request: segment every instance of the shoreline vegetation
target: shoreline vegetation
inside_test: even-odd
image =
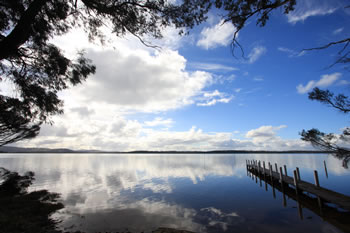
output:
[[[113,151],[91,150],[73,150],[65,148],[54,149],[44,148],[22,148],[18,147],[2,146],[0,149],[0,153],[73,153],[71,154],[78,153],[83,153],[106,154],[253,154],[312,154],[318,154],[320,153],[325,154],[332,153],[331,151],[309,150],[289,150],[281,151],[275,150],[277,151],[259,150],[221,150],[199,151],[172,151],[174,150],[166,151],[156,151],[158,150],[152,151],[145,150],[125,151]]]

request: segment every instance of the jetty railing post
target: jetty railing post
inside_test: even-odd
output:
[[[320,187],[319,178],[318,179],[318,174],[317,170],[314,170],[314,175],[315,185],[318,187]],[[322,211],[322,201],[320,197],[318,196],[317,195],[318,203],[320,210],[321,215],[323,214]]]
[[[294,183],[296,192],[297,205],[298,209],[298,213],[301,220],[303,220],[303,215],[302,208],[299,202],[298,187],[298,180],[299,180],[297,176],[298,171],[297,173],[298,167],[296,171],[295,169],[293,172]]]
[[[296,166],[297,178],[299,180],[301,180],[299,168],[297,167]]]
[[[293,175],[294,180],[294,184],[296,192],[296,195],[298,195],[298,184],[297,173],[295,169],[293,172],[294,177]]]
[[[324,161],[324,167],[326,176],[328,179],[328,175],[327,168],[325,160]]]
[[[319,178],[318,179],[318,174],[317,170],[314,170],[314,177],[315,185],[318,187],[320,187]]]
[[[273,184],[273,180],[272,173],[273,175],[272,170],[272,165],[270,164],[268,165],[270,166],[269,169],[271,181]]]
[[[287,167],[288,166],[284,165],[285,176],[288,176],[287,171]]]
[[[282,167],[280,167],[280,181],[282,188],[283,186],[283,176]]]
[[[282,167],[280,167],[280,180],[281,186],[283,197],[283,206],[285,207],[287,206],[286,201],[285,193],[284,188],[283,176]]]
[[[277,174],[278,172],[278,167],[277,163],[275,163],[275,168]]]
[[[265,182],[266,184],[266,173],[265,175],[266,171],[265,166],[265,161],[263,161],[263,174]]]

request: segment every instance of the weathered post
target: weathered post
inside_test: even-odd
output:
[[[270,168],[269,166],[270,178],[272,183],[273,182],[273,178],[272,173],[273,175],[272,170],[272,166],[273,165],[269,164]]]
[[[299,180],[301,180],[299,168],[297,167],[296,166],[297,178]]]
[[[278,172],[278,167],[277,163],[275,163],[275,168],[277,174]]]
[[[266,173],[265,175],[266,171],[265,166],[265,161],[263,161],[263,169],[264,181],[266,178]],[[265,182],[266,182],[266,181],[265,180]]]
[[[296,192],[296,195],[298,195],[298,183],[297,174],[296,170],[293,171],[294,179],[294,184]]]
[[[285,176],[288,176],[287,171],[287,167],[288,166],[284,165]]]
[[[327,168],[325,160],[324,161],[324,165],[326,177],[328,178],[328,175]]]
[[[318,187],[320,187],[319,181],[318,174],[317,170],[314,170],[314,177],[315,185]]]
[[[314,170],[314,175],[315,185],[318,187],[320,187],[319,178],[318,179],[318,174],[317,170]],[[318,205],[320,210],[321,215],[323,215],[322,206],[322,201],[320,197],[318,195],[317,197],[318,201]]]
[[[280,182],[283,187],[283,178],[282,167],[280,167]]]

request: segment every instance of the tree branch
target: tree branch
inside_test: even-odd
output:
[[[36,16],[40,11],[45,4],[47,0],[34,0],[29,6],[23,14],[18,22],[14,28],[9,35],[3,38],[0,42],[0,60],[7,58],[12,55],[16,53],[18,48],[29,39],[32,30],[31,26]]]

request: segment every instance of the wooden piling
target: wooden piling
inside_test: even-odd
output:
[[[277,174],[278,172],[278,167],[277,163],[275,163],[275,168]]]
[[[325,160],[324,161],[324,167],[326,176],[328,179],[328,175],[327,168]]]
[[[266,172],[265,165],[265,161],[263,161],[263,173],[265,177],[265,170]]]
[[[273,178],[272,173],[273,175],[272,170],[272,166],[273,165],[269,164],[269,169],[271,182],[273,182]]]
[[[288,176],[287,171],[287,167],[288,166],[284,165],[285,176]]]
[[[297,178],[299,180],[301,180],[299,168],[297,167],[296,166]]]
[[[293,176],[294,180],[294,184],[296,192],[296,195],[298,195],[298,184],[297,173],[295,169],[293,172],[294,178]]]
[[[282,186],[283,184],[283,178],[282,167],[280,167],[280,175],[279,173],[280,177],[280,182]]]
[[[318,174],[317,170],[314,170],[314,175],[315,185],[318,187],[320,187],[319,181]]]

